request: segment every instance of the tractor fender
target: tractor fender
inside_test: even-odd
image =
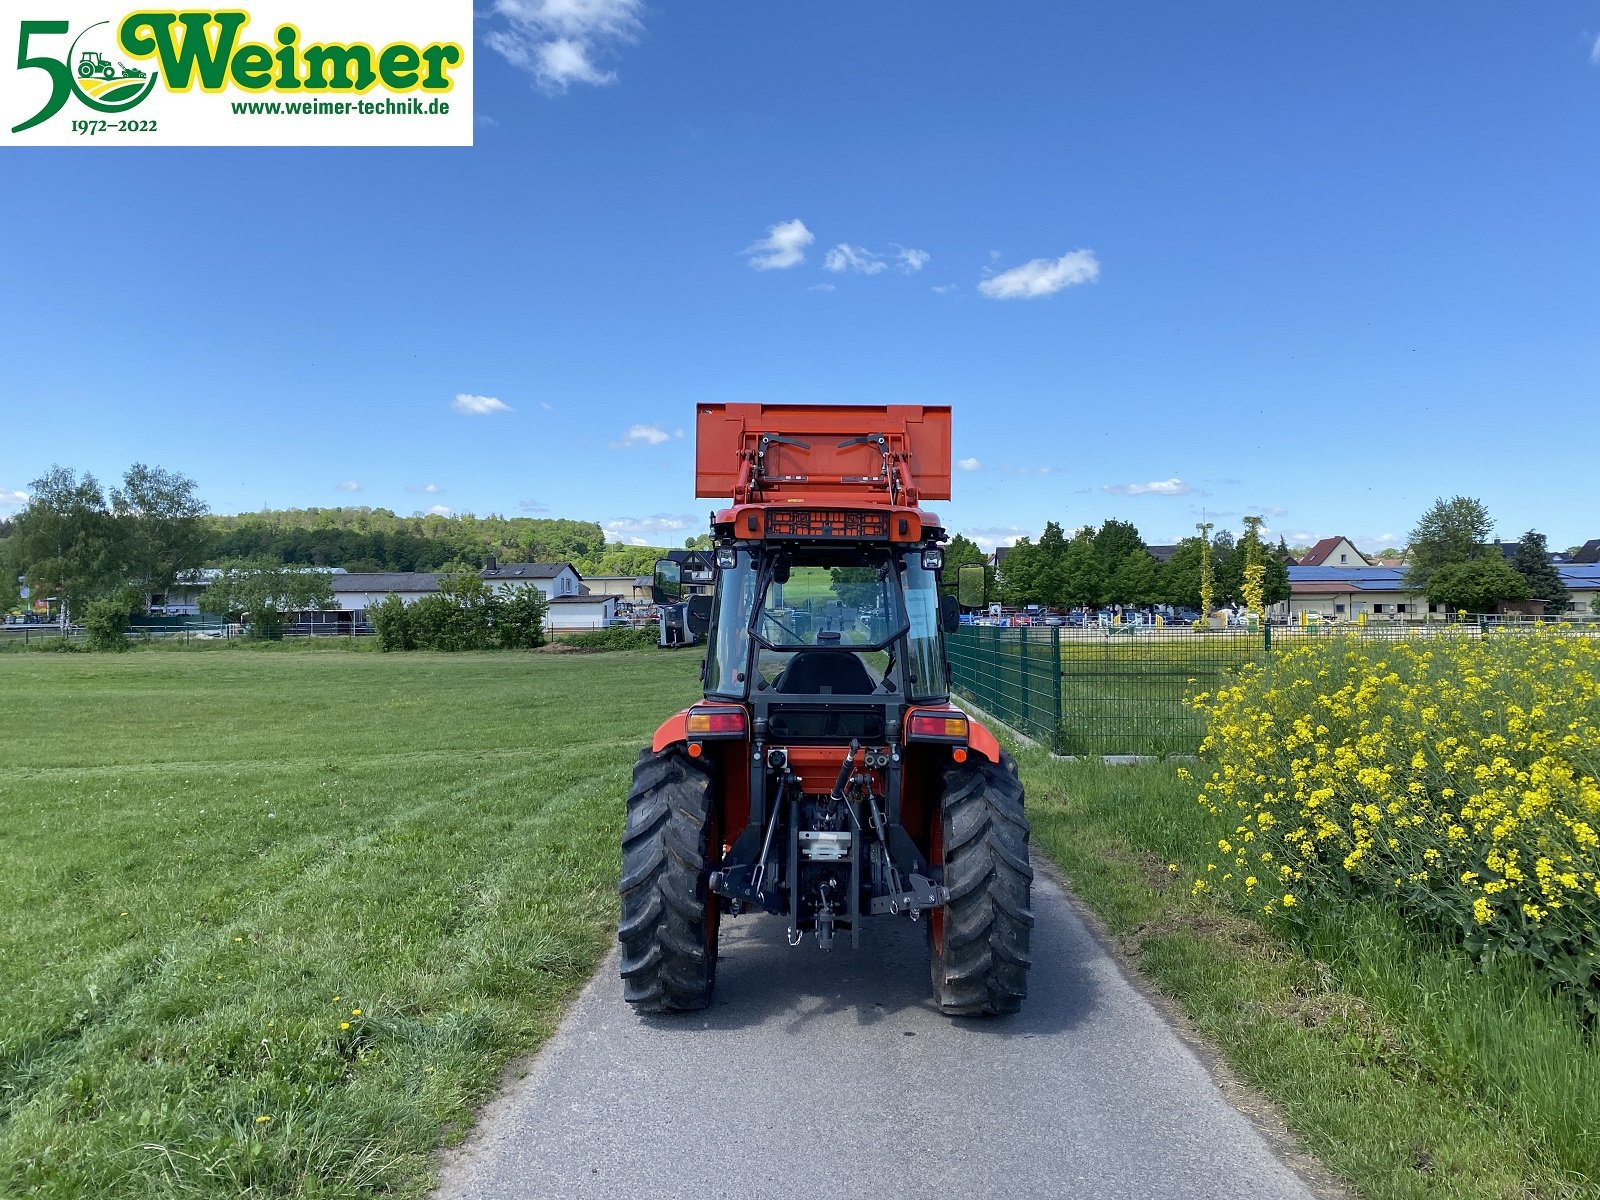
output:
[[[1001,747],[995,736],[983,725],[968,715],[968,726],[969,730],[968,743],[970,749],[993,763],[999,764],[1001,759]]]
[[[666,719],[656,730],[652,742],[652,753],[659,753],[670,746],[687,740],[686,726],[689,710],[687,708]]]

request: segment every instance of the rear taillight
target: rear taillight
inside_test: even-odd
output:
[[[748,718],[744,709],[736,707],[696,707],[691,709],[686,721],[685,731],[690,737],[707,738],[744,738],[748,730]]]
[[[960,714],[934,713],[913,713],[908,721],[907,734],[909,740],[953,742],[966,742],[970,733],[966,717]]]

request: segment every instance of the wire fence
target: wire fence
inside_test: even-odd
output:
[[[1534,622],[1482,622],[1441,624],[1370,623],[1365,625],[1193,629],[1185,626],[1039,627],[1012,628],[964,626],[949,639],[953,689],[979,708],[1057,753],[1088,756],[1193,754],[1205,733],[1205,717],[1188,703],[1196,692],[1211,692],[1228,682],[1245,662],[1265,662],[1276,650],[1333,637],[1369,642],[1392,642],[1440,637],[1473,637],[1535,629]],[[1569,622],[1575,635],[1600,637],[1600,621]]]

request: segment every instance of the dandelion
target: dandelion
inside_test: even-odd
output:
[[[339,1027],[341,1031],[348,1031],[351,1027],[351,1022],[345,1021],[340,1023]]]
[[[350,1015],[354,1017],[360,1017],[362,1014],[362,1010],[359,1008],[355,1008],[351,1010]]]
[[[256,1117],[255,1121],[257,1125],[264,1125],[270,1123],[273,1118],[269,1115],[262,1114]]]

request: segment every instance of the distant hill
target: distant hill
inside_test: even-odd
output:
[[[503,561],[569,561],[583,574],[647,574],[662,549],[608,545],[599,523],[550,518],[418,515],[405,517],[383,508],[343,507],[271,510],[228,516],[215,514],[205,519],[215,535],[212,559],[267,557],[286,563],[376,571],[430,571],[456,559],[477,563],[492,554]]]

